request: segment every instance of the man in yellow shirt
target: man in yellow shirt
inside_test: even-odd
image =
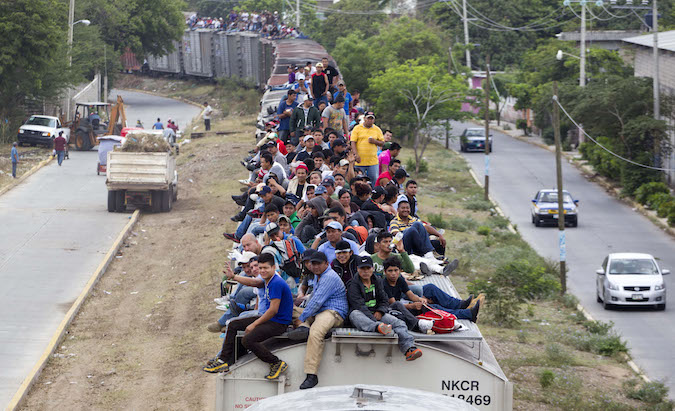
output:
[[[356,169],[361,169],[371,181],[373,187],[378,177],[379,168],[378,155],[377,157],[378,146],[384,146],[384,139],[382,131],[379,127],[374,124],[375,116],[372,111],[365,112],[364,123],[354,127],[350,138],[352,152],[356,154]]]

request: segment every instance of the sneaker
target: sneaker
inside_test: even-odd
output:
[[[390,324],[380,323],[377,327],[377,331],[383,335],[387,336],[392,335],[393,335],[393,328]]]
[[[238,196],[236,195],[232,195],[231,197],[236,204],[240,206],[244,206],[246,202],[246,198],[242,195]]]
[[[217,333],[221,333],[225,331],[226,327],[217,322],[213,323],[212,323],[207,326],[207,330],[210,332]]]
[[[318,384],[318,376],[315,374],[307,374],[306,378],[302,384],[300,385],[299,389],[303,390],[306,389],[310,389],[314,387]]]
[[[479,299],[474,306],[470,309],[471,313],[471,322],[476,323],[477,321],[479,311],[481,302]]]
[[[207,362],[206,366],[203,367],[203,371],[211,373],[215,373],[228,372],[229,370],[229,365],[217,357]]]
[[[429,251],[423,255],[423,258],[427,259],[431,259],[432,261],[436,259],[436,258],[433,251]]]
[[[276,363],[271,365],[269,374],[264,377],[268,380],[275,380],[279,378],[281,374],[282,374],[287,371],[288,367],[287,363],[283,361],[280,361]]]
[[[421,330],[419,331],[426,334],[429,330],[431,330],[434,324],[434,320],[429,320],[421,319],[419,320],[418,321],[418,328]]]
[[[473,300],[473,295],[472,293],[469,297],[461,302],[458,308],[461,309],[467,309]]]
[[[297,328],[288,332],[287,335],[290,340],[295,341],[307,341],[309,334],[310,330],[309,327],[303,326],[301,326]]]
[[[420,272],[426,276],[430,276],[432,273],[432,272],[428,265],[424,262],[420,262]]]
[[[215,298],[214,301],[216,303],[219,305],[224,305],[228,303],[229,301],[229,295],[226,295],[219,298]]]
[[[230,220],[234,222],[240,222],[244,220],[245,215],[244,215],[240,212],[234,216],[230,217]]]
[[[477,296],[478,297],[473,298],[470,303],[466,308],[471,309],[473,308],[475,304],[480,300],[483,305],[485,302],[485,294],[481,293]]]
[[[406,361],[413,361],[416,359],[420,358],[422,355],[422,351],[419,349],[413,346],[405,353]]]
[[[230,233],[224,232],[223,235],[226,239],[230,240],[236,243],[240,243],[240,240],[236,237],[234,233]]]
[[[459,263],[458,259],[455,259],[447,265],[446,266],[443,270],[442,274],[445,276],[448,276],[458,267]]]
[[[263,214],[260,210],[251,210],[246,214],[253,218],[261,218]]]
[[[218,310],[224,311],[228,311],[229,309],[229,305],[227,304],[222,304],[224,305],[219,305],[215,308]]]
[[[239,183],[243,185],[247,185],[251,182],[247,179],[241,179],[243,180],[238,180]],[[243,164],[245,165],[246,164],[242,162],[242,164]]]

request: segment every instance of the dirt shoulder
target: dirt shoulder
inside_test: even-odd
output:
[[[48,159],[53,150],[41,147],[17,147],[19,154],[19,162],[17,168],[17,179],[21,178],[24,174],[44,160]],[[4,188],[14,183],[16,179],[12,178],[12,165],[10,157],[11,144],[0,144],[0,191]]]
[[[154,214],[144,213],[116,259],[110,266],[72,324],[56,355],[52,357],[24,404],[23,410],[66,409],[73,410],[108,409],[213,409],[215,400],[215,378],[200,369],[206,360],[216,354],[222,341],[216,335],[206,332],[205,326],[220,316],[212,300],[219,295],[220,271],[228,250],[222,236],[226,219],[236,210],[228,195],[238,191],[239,184],[231,176],[241,174],[242,169],[237,160],[251,147],[253,118],[235,118],[215,123],[215,128],[236,132],[227,136],[196,139],[182,148],[178,163],[179,181],[179,199],[170,213]]]

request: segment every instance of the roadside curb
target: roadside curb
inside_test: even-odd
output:
[[[91,292],[98,281],[105,272],[125,239],[139,219],[140,210],[136,210],[129,218],[130,220],[119,234],[107,253],[88,281],[84,288],[67,313],[52,337],[47,347],[29,374],[24,380],[6,408],[9,411],[17,410],[28,394],[32,386],[37,380],[41,372],[65,335],[66,330],[78,313],[82,305]]]
[[[49,158],[46,159],[34,166],[15,181],[11,183],[7,186],[1,189],[0,190],[0,196],[4,194],[20,184],[40,169],[50,163],[54,158],[54,157],[50,155]]]

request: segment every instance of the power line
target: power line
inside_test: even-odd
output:
[[[675,169],[671,169],[651,166],[635,162],[635,161],[626,158],[612,151],[600,143],[591,136],[576,122],[562,105],[559,101],[558,97],[554,95],[553,100],[560,108],[563,112],[573,124],[581,130],[584,134],[588,138],[601,148],[615,157],[631,164],[641,167],[658,171],[662,171],[666,172],[675,171]]]
[[[473,18],[468,20],[471,25],[487,30],[500,32],[515,31],[529,31],[533,32],[538,31],[546,31],[562,25],[566,23],[566,21],[558,22],[545,27],[533,28],[527,26],[519,27],[511,27],[493,23],[476,16],[474,13],[466,12]],[[457,0],[440,0],[447,4],[460,18],[463,18],[462,12],[458,9],[459,5],[455,3]],[[478,24],[475,20],[479,21],[485,25]],[[555,20],[547,22],[552,24]],[[563,17],[564,15],[564,9],[563,11]]]

